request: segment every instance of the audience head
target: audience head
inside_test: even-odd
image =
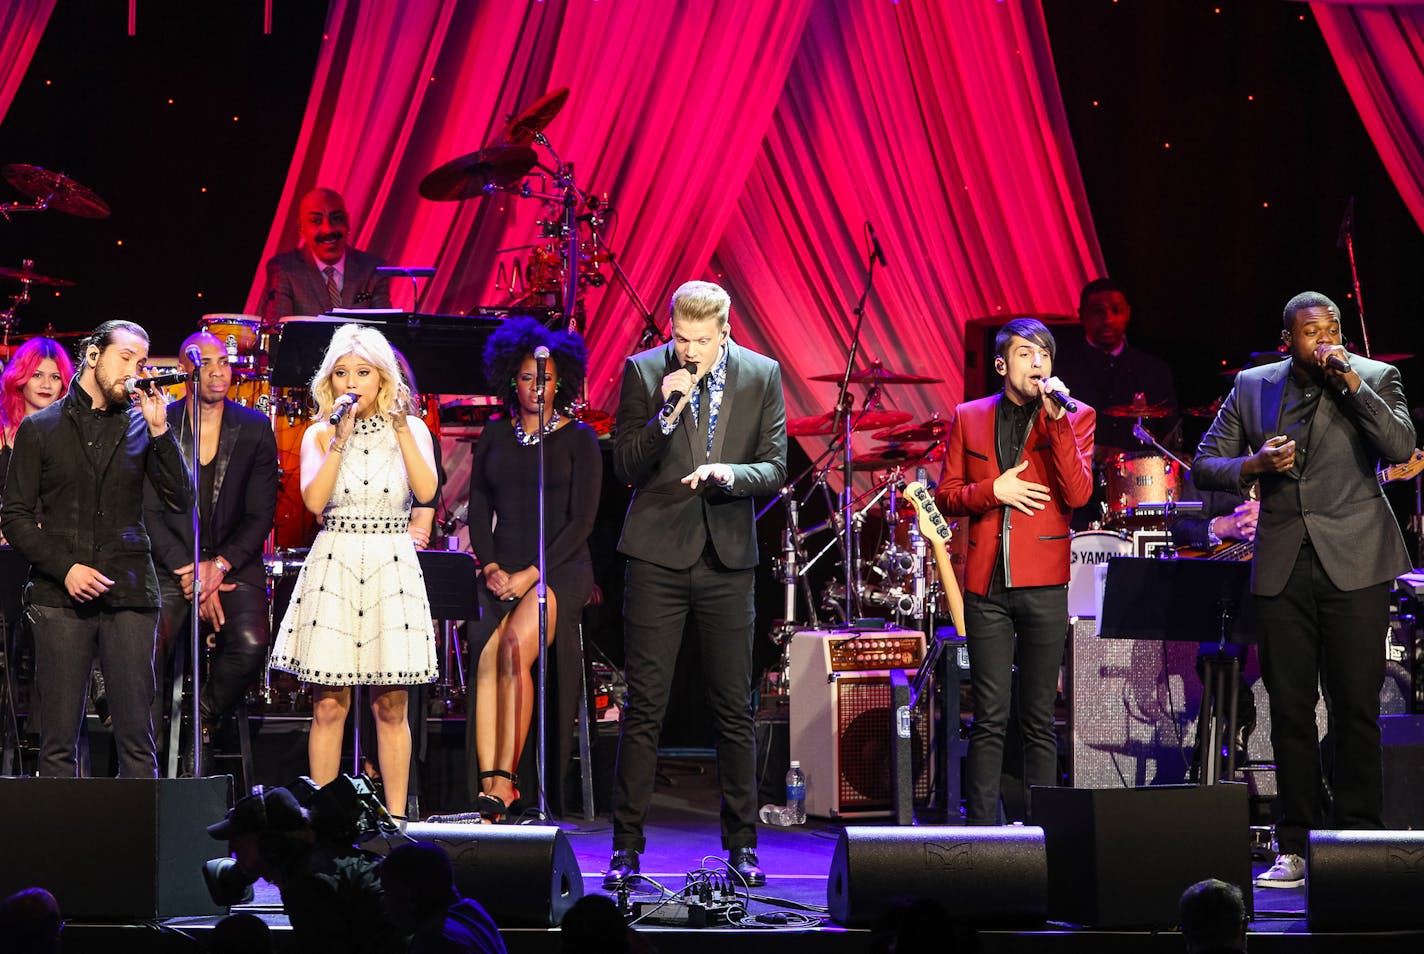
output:
[[[0,902],[0,947],[11,954],[54,954],[59,951],[63,921],[57,899],[48,891],[38,886],[18,891]]]
[[[54,338],[38,337],[26,342],[17,349],[0,375],[0,422],[7,432],[17,427],[22,418],[49,405],[66,394],[74,372],[73,364],[64,348]]]
[[[1245,951],[1247,921],[1242,892],[1237,886],[1218,879],[1207,879],[1192,885],[1182,894],[1179,904],[1179,921],[1188,954],[1203,954],[1216,951]]]
[[[399,846],[392,850],[381,864],[380,874],[387,910],[398,926],[407,931],[442,914],[461,897],[455,887],[453,866],[445,850],[434,843],[417,841]]]
[[[284,883],[287,873],[316,841],[311,815],[286,787],[257,791],[235,803],[223,820],[206,827],[211,838],[227,842],[240,868],[250,876],[263,878],[280,887]]]
[[[573,904],[565,913],[560,925],[561,949],[566,954],[582,954],[589,951],[605,952],[609,954],[647,954],[656,950],[647,939],[628,926],[614,901],[605,895],[585,895]]]
[[[222,918],[214,927],[210,936],[209,954],[270,954],[273,949],[271,933],[268,925],[258,916],[248,913],[236,913]]]

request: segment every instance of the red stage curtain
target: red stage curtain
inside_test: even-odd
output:
[[[23,78],[44,31],[56,0],[0,0],[0,121],[4,118]]]
[[[1322,33],[1359,114],[1387,170],[1419,227],[1424,228],[1424,5],[1373,5],[1315,2],[1311,6]]]
[[[399,15],[350,0],[334,0],[302,135],[263,258],[293,243],[295,198],[318,183],[343,191],[356,223],[355,242],[403,265],[437,265],[441,271],[421,300],[422,311],[451,312],[501,300],[495,265],[528,255],[507,249],[540,241],[534,223],[549,212],[535,200],[501,196],[458,203],[428,203],[415,195],[420,177],[440,163],[492,141],[510,113],[560,85],[573,90],[568,104],[547,130],[555,149],[576,167],[580,186],[609,196],[618,212],[610,241],[650,310],[662,321],[672,288],[693,276],[725,281],[734,296],[734,335],[785,362],[791,414],[820,410],[834,386],[806,386],[806,374],[837,370],[863,273],[862,220],[873,220],[890,261],[869,304],[863,352],[894,367],[944,376],[945,384],[917,391],[896,390],[889,401],[918,415],[949,409],[962,392],[962,322],[978,314],[1071,310],[1081,282],[1100,270],[1100,259],[1060,101],[1041,10],[1033,0],[922,5],[874,0],[737,0],[716,4],[533,2],[524,5],[428,0],[400,5]],[[595,406],[612,407],[623,358],[635,348],[642,322],[623,291],[611,287],[589,294],[590,396]]]
[[[888,4],[874,0],[843,4],[826,0],[815,7],[758,162],[714,260],[742,309],[741,340],[779,357],[785,366],[789,415],[830,411],[838,385],[807,382],[812,374],[842,370],[854,323],[852,311],[865,279],[864,221],[873,222],[890,267],[878,271],[862,334],[859,366],[876,357],[892,370],[940,376],[945,383],[931,386],[887,385],[884,404],[924,418],[937,411],[947,417],[963,394],[963,329],[966,318],[1021,312],[1073,312],[1081,284],[1101,273],[1101,259],[1064,114],[1041,8],[1035,3]],[[867,437],[856,437],[858,450],[877,446]]]

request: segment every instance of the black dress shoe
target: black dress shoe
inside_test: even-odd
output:
[[[744,881],[748,887],[764,886],[766,882],[766,876],[759,864],[755,848],[732,848],[729,853],[729,859],[731,866]]]
[[[638,852],[630,849],[614,851],[603,880],[603,889],[608,890],[615,890],[628,880],[639,875],[640,865]]]

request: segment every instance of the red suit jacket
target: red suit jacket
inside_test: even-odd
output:
[[[1031,517],[998,501],[992,487],[1000,472],[996,449],[996,414],[1002,393],[957,406],[950,425],[943,478],[935,496],[944,515],[968,516],[966,590],[979,595],[986,595],[1002,545],[1010,555],[1005,584],[1015,587],[1068,584],[1070,572],[1070,522],[1073,509],[1087,503],[1092,493],[1092,461],[1096,411],[1079,400],[1078,411],[1055,421],[1039,410],[1025,441],[1024,456],[1030,464],[1020,475],[1021,480],[1049,486],[1051,499]],[[963,520],[958,532],[966,532]]]

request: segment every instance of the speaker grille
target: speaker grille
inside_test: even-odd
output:
[[[839,760],[838,803],[841,811],[889,807],[892,796],[890,736],[891,726],[891,692],[888,678],[884,676],[862,679],[842,677],[837,682],[837,731]],[[929,740],[924,704],[916,707],[911,728],[912,775],[914,779],[914,800],[921,803],[928,800],[930,791]]]

